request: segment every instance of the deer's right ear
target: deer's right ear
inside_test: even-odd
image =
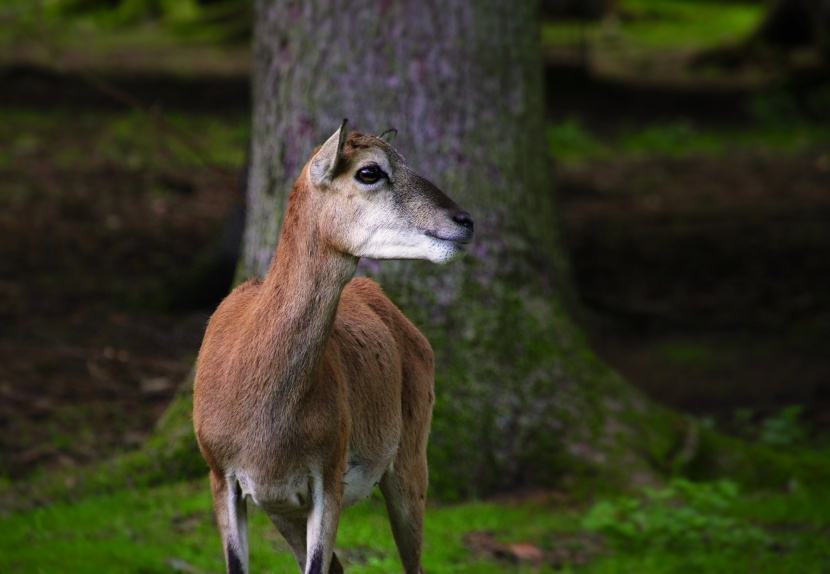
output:
[[[398,130],[394,128],[390,128],[379,135],[377,137],[382,140],[389,144],[394,140],[398,132]]]
[[[324,187],[329,185],[337,172],[341,159],[343,150],[348,133],[347,126],[347,119],[344,119],[340,127],[323,145],[310,161],[309,170],[309,174],[312,184],[319,187]]]

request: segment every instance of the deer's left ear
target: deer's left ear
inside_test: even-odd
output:
[[[385,131],[376,137],[390,144],[395,138],[397,134],[397,129],[392,128]]]
[[[309,174],[312,184],[319,187],[324,187],[329,185],[332,179],[337,172],[342,156],[343,150],[348,133],[347,124],[348,120],[344,119],[340,127],[323,145],[310,161],[309,170]]]

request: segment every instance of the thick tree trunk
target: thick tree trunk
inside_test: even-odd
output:
[[[246,276],[265,273],[273,254],[287,194],[310,153],[334,131],[344,116],[360,131],[376,134],[392,126],[400,130],[395,144],[411,164],[474,214],[478,238],[464,262],[445,269],[413,262],[362,262],[361,271],[376,278],[395,302],[429,336],[437,355],[437,402],[431,442],[432,484],[444,494],[470,495],[529,484],[554,484],[579,469],[650,477],[653,469],[643,452],[671,450],[678,438],[670,433],[641,433],[642,422],[660,412],[594,359],[567,314],[568,270],[558,238],[559,223],[552,199],[543,126],[543,93],[537,15],[532,2],[456,1],[439,3],[354,1],[347,7],[323,0],[289,3],[258,1],[254,48],[254,125],[247,222],[242,272]]]

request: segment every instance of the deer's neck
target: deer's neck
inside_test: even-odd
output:
[[[262,383],[266,385],[283,400],[291,398],[300,399],[314,383],[316,369],[320,363],[326,350],[343,288],[356,272],[357,258],[337,251],[323,241],[317,218],[311,213],[305,213],[303,201],[290,201],[275,257],[261,287],[257,329],[264,352],[260,355],[264,369]]]

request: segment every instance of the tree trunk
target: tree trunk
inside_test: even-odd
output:
[[[283,3],[261,0],[257,3],[253,63],[254,125],[246,233],[241,270],[244,277],[266,272],[273,254],[288,191],[315,146],[322,144],[345,116],[359,132],[378,133],[392,126],[400,130],[395,144],[411,165],[473,213],[478,237],[465,261],[445,269],[425,263],[363,261],[360,270],[378,280],[389,295],[430,339],[436,352],[436,406],[430,450],[432,484],[440,493],[452,496],[478,495],[512,487],[555,484],[587,469],[629,477],[652,477],[654,468],[644,452],[668,453],[679,439],[674,433],[642,431],[642,423],[663,415],[592,356],[579,332],[569,319],[564,302],[570,299],[568,268],[558,237],[559,224],[552,198],[544,133],[542,74],[537,15],[533,4],[497,1],[427,3],[356,1],[343,6],[322,0]]]

